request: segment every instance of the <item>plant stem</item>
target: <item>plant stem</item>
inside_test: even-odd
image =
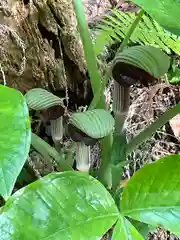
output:
[[[115,193],[116,191],[117,186],[118,187],[120,179],[122,178],[123,171],[123,167],[126,160],[126,154],[125,150],[126,144],[126,135],[124,131],[123,133],[123,127],[125,118],[129,108],[129,104],[130,96],[129,88],[126,88],[122,86],[114,80],[113,101],[113,110],[115,117],[115,129],[113,143],[111,151],[111,161],[112,167],[111,165],[112,177],[112,189]],[[129,40],[138,24],[142,17],[144,13],[144,10],[141,10],[135,20],[130,27],[125,37],[118,50],[115,57],[127,46]],[[105,77],[105,81],[107,81],[107,78],[110,73],[111,72],[107,72],[106,76]],[[111,66],[107,71],[112,71],[112,65]]]
[[[140,133],[129,142],[126,147],[126,153],[128,154],[135,150],[140,144],[144,142],[149,138],[161,127],[172,118],[178,114],[179,112],[180,114],[180,104],[179,102],[176,106],[168,110],[163,114],[153,123],[149,126],[143,131]]]
[[[89,172],[90,164],[90,146],[86,146],[83,142],[77,142],[76,145],[76,167],[79,171],[88,173]]]
[[[55,144],[55,145],[61,142],[63,137],[63,118],[62,116],[57,119],[55,120],[50,120],[51,128],[51,132],[53,141]]]
[[[88,108],[88,110],[91,110],[97,108],[104,108],[102,109],[106,108],[104,106],[103,100],[100,99],[104,97],[103,95],[102,86],[101,84],[101,88],[99,88],[97,92],[96,92],[90,105]]]
[[[36,134],[32,133],[31,142],[32,146],[48,161],[51,163],[52,163],[52,159],[53,159],[61,170],[66,171],[73,170],[73,169],[65,160],[62,154],[59,154],[56,150],[56,149],[51,146],[46,142],[38,136]]]
[[[119,52],[122,52],[124,48],[125,48],[128,43],[129,40],[136,28],[140,21],[142,17],[145,12],[143,9],[141,9],[136,18],[130,27],[122,43],[117,51],[117,55]]]
[[[100,89],[96,92],[96,96],[95,94],[94,97],[89,107],[89,109],[91,109],[96,108],[100,106],[101,107],[102,102],[101,98],[104,97],[104,90],[106,87],[108,83],[109,79],[111,76],[112,66],[110,65],[107,70],[104,77],[103,78],[102,85],[101,83],[101,88],[98,88]]]
[[[108,135],[109,139],[104,139],[102,145],[102,159],[100,168],[99,173],[99,179],[105,186],[112,184],[111,169],[111,162],[113,160],[107,150],[112,151],[111,146],[112,146],[112,142],[110,137]],[[134,31],[141,19],[145,11],[143,10],[141,10],[135,20],[132,24],[125,38],[119,48],[116,54],[116,55],[124,49],[128,43],[129,40]],[[108,82],[110,77],[111,77],[112,65],[110,65],[107,70],[103,80],[101,93],[103,93],[104,89],[106,86]],[[119,132],[121,132],[120,126],[118,124],[116,118],[116,128],[115,132],[114,141],[118,138],[121,143],[121,140],[124,141],[124,134],[120,134],[119,136]],[[121,150],[119,149],[121,155],[124,156],[126,156],[123,154],[124,148],[124,144]],[[125,99],[122,99],[121,97],[121,101],[123,101],[119,104],[125,104]],[[129,97],[129,93],[125,97],[127,100]],[[107,178],[108,179],[108,181],[111,176],[111,181],[107,182]],[[121,128],[123,125],[123,121],[121,121]],[[124,162],[125,159],[124,158],[120,160],[123,162]],[[120,113],[122,110],[123,109],[120,109]],[[117,130],[118,132],[118,137],[117,134]],[[120,148],[120,147],[121,146],[117,147]]]
[[[99,181],[104,184],[107,188],[111,188],[112,182],[111,168],[110,157],[112,142],[112,135],[110,134],[109,136],[105,137],[102,141],[101,146],[102,150],[101,157],[101,162],[99,171],[98,176]]]
[[[125,115],[127,112],[129,108],[130,100],[130,92],[129,87],[126,87],[126,88],[120,85],[118,82],[114,81],[113,98],[113,108],[114,114],[120,114]]]
[[[97,62],[93,47],[92,41],[89,33],[88,26],[84,12],[84,8],[82,2],[82,0],[73,0],[74,9],[75,11],[79,29],[84,49],[85,56],[89,73],[92,87],[94,95],[94,98],[91,105],[90,106],[91,109],[96,107],[97,108],[101,108],[106,109],[106,106],[104,94],[104,87],[102,87],[101,81],[101,77],[100,73],[98,69]],[[108,163],[107,153],[106,149],[110,149],[111,147],[111,136],[106,136],[102,141],[102,153],[101,164],[100,175],[100,179],[103,184],[108,185],[111,183],[111,175],[109,174],[110,168],[109,164]]]
[[[81,38],[83,44],[85,56],[89,73],[90,77],[90,79],[94,95],[95,95],[98,90],[101,86],[101,77],[100,73],[98,69],[96,57],[94,51],[93,45],[89,32],[88,25],[86,19],[86,17],[84,11],[84,7],[82,1],[83,0],[73,0],[74,9],[75,11],[79,29]]]
[[[117,54],[123,51],[123,50],[127,45],[130,38],[134,32],[142,17],[145,12],[142,8],[141,10],[138,14],[136,18],[130,27],[123,41],[117,51],[116,55],[119,55]],[[103,79],[102,89],[104,90],[104,89],[108,83],[110,76],[111,78],[112,65],[112,63],[108,68],[105,75]]]
[[[88,25],[84,11],[84,7],[82,1],[83,0],[73,0],[74,9],[75,11],[79,29],[80,34],[84,50],[84,52],[87,64],[88,71],[90,78],[92,88],[94,96],[93,102],[91,108],[90,106],[91,110],[93,107],[106,109],[105,97],[104,97],[101,80],[101,75],[99,71],[97,61],[94,50],[88,27]]]

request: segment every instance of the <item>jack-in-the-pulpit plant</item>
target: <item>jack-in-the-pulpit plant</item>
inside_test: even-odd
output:
[[[70,112],[65,105],[63,100],[44,89],[38,88],[28,91],[24,96],[17,90],[1,85],[0,86],[0,194],[5,202],[0,211],[0,239],[5,240],[28,240],[35,239],[68,240],[101,239],[108,230],[112,230],[112,240],[137,240],[146,239],[149,230],[160,226],[175,234],[180,236],[180,181],[179,177],[180,167],[180,155],[170,155],[145,166],[136,172],[125,185],[120,186],[124,167],[127,162],[127,155],[136,149],[141,143],[146,141],[159,128],[180,112],[180,103],[168,110],[146,129],[136,136],[128,143],[123,126],[129,107],[129,87],[138,82],[147,87],[169,71],[170,61],[168,55],[156,46],[141,45],[128,47],[128,43],[132,38],[135,30],[145,13],[154,18],[162,27],[176,35],[180,36],[180,21],[179,16],[180,4],[178,0],[166,0],[162,1],[156,0],[132,0],[142,8],[138,13],[129,28],[113,60],[109,65],[105,75],[101,75],[96,58],[97,52],[91,40],[81,0],[73,0],[74,9],[83,46],[94,97],[87,110],[80,112]],[[17,178],[23,167],[28,156],[30,144],[48,161],[55,161],[58,166],[59,171],[47,175],[13,193],[14,188]],[[54,144],[54,148],[31,131],[28,109],[40,112],[45,121],[50,122],[51,133]],[[112,77],[114,82],[113,103],[113,115],[108,112],[104,95],[105,86]],[[96,171],[92,170],[90,149],[98,140],[101,144],[100,166]],[[59,148],[63,141],[64,135],[68,136],[73,144],[74,154],[69,162]],[[73,164],[74,159],[76,163],[76,170]]]

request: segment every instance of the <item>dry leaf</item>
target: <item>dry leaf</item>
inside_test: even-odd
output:
[[[180,137],[180,114],[177,115],[169,121],[169,123],[173,132],[176,137]]]

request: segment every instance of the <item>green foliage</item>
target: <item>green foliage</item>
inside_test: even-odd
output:
[[[40,153],[47,162],[52,163],[54,161],[55,161],[59,169],[63,170],[61,171],[68,170],[73,170],[71,166],[66,162],[63,155],[56,151],[56,149],[51,146],[46,142],[35,134],[33,132],[32,135],[31,143],[34,148],[35,149]]]
[[[148,1],[150,0],[131,0],[135,3],[142,7],[146,11],[157,21],[166,29],[175,34],[179,36],[180,36],[180,21],[179,14],[180,4],[179,0],[164,0],[162,1],[158,0],[154,0]]]
[[[95,240],[100,239],[107,230],[116,222],[119,213],[115,204],[111,196],[101,183],[88,175],[76,172],[67,172],[63,173],[53,173],[37,181],[18,191],[10,197],[5,206],[2,208],[0,216],[0,235],[2,240],[13,240],[17,239],[21,240],[25,240],[36,239],[48,239],[55,240],[60,239],[65,240],[70,239],[74,240],[87,239]]]
[[[112,236],[112,240],[116,240],[120,239],[123,240],[143,240],[143,238],[140,234],[135,228],[127,219],[120,215],[118,220],[114,228],[113,234]]]
[[[0,85],[0,122],[1,124],[0,131],[1,132],[0,137],[0,195],[7,199],[11,195],[16,179],[21,171],[24,164],[27,158],[30,146],[31,132],[30,128],[30,124],[28,110],[25,100],[21,93],[14,89],[10,88]]]
[[[130,219],[131,224],[137,229],[135,230],[139,230],[137,231],[145,238],[143,239],[148,239],[149,232],[153,232],[156,231],[156,227],[154,227],[151,225],[146,224],[135,220],[134,219]]]
[[[71,166],[72,162],[65,156],[34,134],[32,134],[32,146],[48,161],[56,161],[60,171],[67,171],[63,173],[53,173],[17,191],[10,197],[16,180],[28,155],[30,139],[31,135],[27,108],[24,97],[17,91],[0,85],[0,113],[1,127],[0,150],[0,194],[7,200],[0,212],[0,235],[2,240],[23,240],[38,239],[71,240],[88,239],[95,240],[100,239],[114,224],[112,239],[133,240],[139,240],[143,239],[139,232],[146,236],[150,226],[156,227],[161,226],[180,236],[180,182],[179,178],[180,164],[180,155],[175,155],[166,157],[154,163],[146,165],[141,169],[129,180],[122,193],[120,183],[127,154],[134,150],[140,144],[150,137],[156,130],[180,112],[180,103],[167,111],[146,129],[129,142],[126,141],[126,137],[122,127],[125,116],[121,108],[129,96],[128,86],[117,85],[114,89],[118,95],[117,107],[114,112],[115,119],[106,111],[105,98],[103,92],[111,72],[117,64],[120,69],[118,73],[120,77],[134,77],[134,72],[141,70],[157,78],[167,72],[169,65],[169,58],[155,46],[167,51],[166,46],[179,53],[180,48],[179,39],[165,31],[154,21],[145,15],[142,9],[136,19],[134,14],[125,14],[114,11],[115,17],[110,16],[103,22],[107,24],[107,29],[102,25],[104,39],[109,41],[112,37],[116,39],[124,38],[113,63],[107,71],[105,82],[101,82],[102,77],[97,67],[97,63],[84,14],[82,2],[73,0],[74,7],[82,40],[94,95],[93,103],[90,111],[71,113],[65,112],[62,100],[45,90],[41,89],[30,90],[25,97],[30,108],[37,110],[47,109],[59,105],[63,107],[63,112],[69,117],[68,126],[73,126],[77,133],[97,139],[105,137],[102,142],[102,153],[101,166],[95,175],[102,183],[85,173],[74,171]],[[160,1],[155,0],[151,2],[138,0],[133,1],[141,5],[162,24],[173,32],[179,32],[179,21],[176,17],[179,3],[175,2],[170,6],[172,0]],[[137,46],[126,49],[129,39],[133,42],[152,46]],[[168,4],[171,8],[170,15],[174,14],[176,19],[170,18],[168,26],[166,10]],[[82,144],[87,149],[87,166],[89,163],[89,147],[79,141],[76,145]],[[96,55],[102,49],[96,40]],[[114,129],[114,138],[112,142],[111,134]],[[123,67],[130,67],[124,71]],[[93,110],[92,106],[99,107]],[[109,188],[107,191],[103,184]],[[102,48],[106,41],[103,40]],[[131,76],[129,71],[133,69]]]
[[[168,72],[167,77],[168,75],[168,81],[172,84],[179,84],[180,82],[180,69],[178,67],[174,66],[172,66],[172,69]]]
[[[83,44],[84,52],[86,59],[88,71],[90,76],[90,80],[93,92],[96,96],[100,95],[100,98],[98,98],[96,104],[100,107],[105,109],[105,99],[102,93],[103,89],[101,89],[101,75],[97,64],[96,57],[94,52],[93,45],[90,35],[88,27],[88,23],[87,23],[85,14],[84,10],[83,1],[81,0],[77,1],[73,0],[73,3],[76,16],[78,24],[78,26],[81,38]]]
[[[144,45],[148,45],[161,48],[163,50],[169,52],[169,49],[173,50],[176,54],[180,53],[180,40],[177,36],[172,34],[165,30],[155,21],[147,15],[143,15],[138,25],[130,37],[130,43]],[[112,15],[113,16],[109,15],[97,26],[97,30],[98,34],[95,41],[94,48],[97,56],[104,48],[108,43],[112,42],[112,38],[121,42],[125,37],[128,32],[129,28],[136,19],[136,13],[125,13],[115,9],[110,11],[112,11]],[[153,2],[152,0],[147,2]]]
[[[179,196],[180,192],[180,182],[179,178],[180,164],[180,155],[171,155],[173,156],[168,156],[160,160],[155,163],[149,164],[145,166],[136,173],[134,175],[130,180],[126,188],[124,189],[120,206],[121,212],[126,216],[128,216],[139,221],[147,223],[154,226],[161,226],[178,235],[180,235],[180,200]]]

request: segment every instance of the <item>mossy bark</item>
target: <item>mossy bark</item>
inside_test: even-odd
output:
[[[66,91],[67,87],[71,92],[82,95],[83,99],[89,87],[89,83],[87,75],[87,68],[84,57],[83,49],[77,29],[77,24],[72,4],[72,0],[0,0],[0,64],[1,68],[0,77],[0,82],[3,78],[2,70],[7,81],[7,85],[18,89],[23,92],[34,87],[41,87],[55,91]]]

